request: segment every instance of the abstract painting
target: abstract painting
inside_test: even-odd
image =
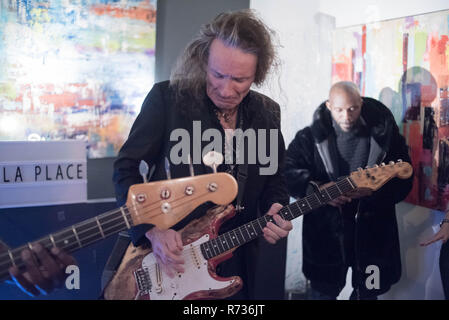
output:
[[[156,26],[156,0],[123,0],[119,1],[99,0],[0,0],[0,140],[59,140],[74,139],[87,141],[89,159],[115,156],[126,138],[144,99],[154,82]]]
[[[390,108],[408,144],[415,174],[413,189],[405,201],[436,210],[447,210],[449,198],[449,39],[449,10],[338,29],[335,30],[332,64],[332,83],[347,80],[357,83],[362,95],[378,99]]]

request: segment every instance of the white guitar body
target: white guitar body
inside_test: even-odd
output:
[[[236,279],[232,278],[220,280],[214,279],[209,270],[209,262],[203,257],[199,245],[209,240],[209,236],[207,233],[197,240],[185,246],[182,254],[185,261],[184,265],[185,273],[177,273],[172,279],[167,275],[157,263],[153,253],[148,254],[142,261],[142,269],[136,272],[140,272],[140,278],[136,273],[136,279],[139,290],[137,299],[142,298],[141,296],[148,295],[149,300],[179,300],[184,299],[197,298],[209,294],[200,292],[208,291],[209,293],[215,290],[221,290],[231,286],[235,283]]]

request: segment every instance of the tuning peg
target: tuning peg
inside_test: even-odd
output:
[[[390,161],[389,164],[391,166],[392,166],[396,163],[394,161]]]
[[[170,163],[167,157],[165,157],[165,168],[167,180],[170,180],[171,178],[170,167]]]
[[[385,163],[383,161],[380,166],[383,167],[385,167]]]
[[[404,161],[402,159],[398,159],[397,161],[398,163],[402,163]]]
[[[376,168],[379,168],[379,165],[376,164],[372,167]]]
[[[217,169],[218,165],[222,164],[224,159],[222,154],[215,151],[211,151],[209,152],[203,156],[203,160],[204,164],[212,168],[213,172],[216,173],[217,173]]]
[[[367,165],[366,167],[365,165],[365,169],[369,169],[371,167]]]
[[[147,163],[143,160],[142,159],[139,165],[139,172],[143,179],[144,183],[148,183],[148,178],[147,178],[149,170],[149,167]]]
[[[193,178],[194,174],[194,170],[192,160],[190,156],[190,154],[188,154],[188,157],[189,167],[190,174]]]

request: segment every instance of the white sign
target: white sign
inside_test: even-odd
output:
[[[0,208],[48,205],[83,202],[87,201],[87,179],[86,146],[84,141],[69,140],[65,141],[0,141]]]

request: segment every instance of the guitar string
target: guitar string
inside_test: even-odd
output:
[[[125,227],[126,223],[122,221],[115,224],[107,228],[103,228],[103,232],[106,233],[118,227]],[[7,264],[12,265],[10,257],[8,252],[2,254],[2,258],[0,255],[0,260],[6,258],[6,261],[0,262],[0,266]],[[65,249],[72,247],[74,244],[80,249],[78,241],[74,241],[69,244],[65,244],[61,246],[56,246],[60,248]],[[66,240],[74,238],[76,239],[75,235],[59,239],[54,241],[56,244],[61,243],[61,244]],[[9,251],[14,255],[17,255],[18,252],[24,249],[27,246],[23,246],[12,250]],[[82,248],[96,242],[101,239],[95,239],[92,241],[82,242]],[[105,235],[105,238],[115,233],[115,232],[111,233],[112,234]],[[82,239],[88,239],[92,237],[92,236]],[[85,233],[86,232],[81,232],[77,234]],[[45,238],[41,240],[49,240]],[[92,231],[95,228],[91,228]],[[4,267],[0,267],[1,270]],[[98,236],[98,234],[95,235]],[[103,239],[103,237],[100,238]],[[69,231],[71,230],[66,230]]]

